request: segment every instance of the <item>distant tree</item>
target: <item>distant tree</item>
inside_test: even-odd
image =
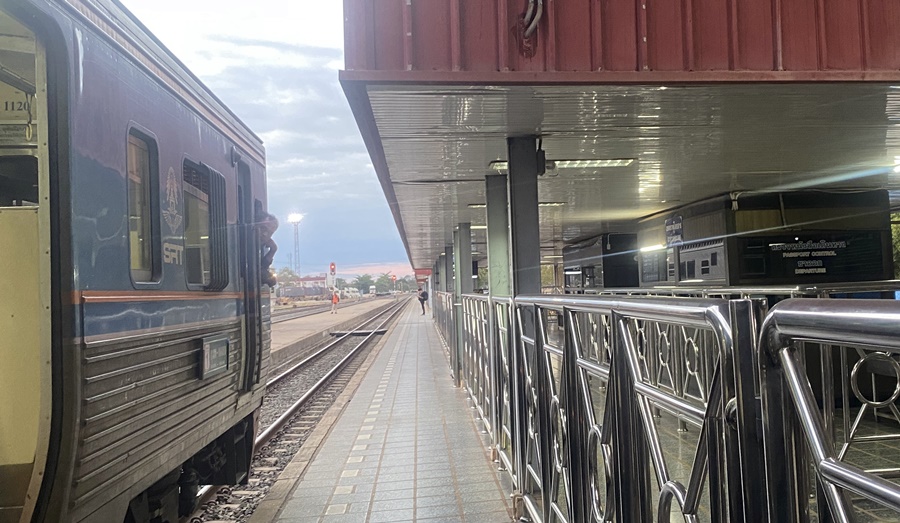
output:
[[[359,275],[351,284],[351,285],[356,287],[362,295],[363,294],[368,293],[370,286],[374,285],[375,282],[372,276],[368,274]]]
[[[390,273],[382,273],[378,278],[375,283],[378,292],[389,292],[392,288],[392,282]]]
[[[893,213],[891,217],[892,245],[894,269],[895,278],[900,278],[900,213]]]
[[[409,291],[417,289],[417,284],[414,277],[410,275],[407,275],[397,281],[399,290],[404,291]]]
[[[555,266],[553,265],[541,265],[541,283],[542,287],[550,287],[556,285]]]
[[[277,277],[278,283],[283,285],[290,283],[295,283],[299,280],[299,276],[293,271],[287,267],[282,267],[277,273]]]
[[[489,286],[489,271],[488,267],[479,267],[477,276],[476,285],[475,284],[476,289],[487,289]]]
[[[336,277],[335,280],[335,285],[338,289],[342,289],[347,287],[347,280],[343,278]]]

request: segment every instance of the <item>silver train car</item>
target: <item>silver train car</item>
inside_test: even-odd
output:
[[[238,484],[247,478],[268,363],[269,339],[269,289],[261,280],[265,234],[257,223],[266,208],[265,154],[261,141],[116,0],[4,0],[0,5],[0,523],[41,522],[173,522],[192,509],[198,484]]]

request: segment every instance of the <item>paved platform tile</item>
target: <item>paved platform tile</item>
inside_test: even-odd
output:
[[[410,308],[402,315],[355,392],[274,521],[279,523],[334,522],[348,521],[366,523],[414,521],[487,522],[511,521],[508,492],[501,486],[509,483],[498,476],[484,445],[484,438],[468,404],[464,390],[453,386],[447,366],[447,356],[430,319],[417,314]]]

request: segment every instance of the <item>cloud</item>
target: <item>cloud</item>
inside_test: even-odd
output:
[[[274,237],[280,246],[275,259],[275,266],[288,266],[293,260],[293,227],[285,222],[291,211],[306,214],[299,228],[300,272],[324,272],[332,260],[341,267],[365,268],[404,267],[410,272],[403,245],[347,102],[337,80],[337,70],[342,67],[342,2],[259,0],[252,5],[234,0],[124,0],[127,6],[266,143],[269,210],[283,222]]]
[[[355,277],[364,274],[368,274],[376,277],[382,274],[387,273],[396,275],[399,279],[408,276],[414,276],[413,270],[407,261],[398,263],[372,264],[363,264],[346,268],[341,270],[344,273],[351,274]]]

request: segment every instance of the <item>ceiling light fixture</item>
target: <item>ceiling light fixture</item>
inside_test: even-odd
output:
[[[567,202],[539,202],[538,207],[559,207],[567,205]],[[474,203],[466,205],[468,208],[477,209],[486,208],[486,204]]]
[[[546,160],[545,167],[547,171],[552,171],[558,169],[581,169],[611,167],[623,167],[631,165],[634,162],[634,158],[616,158],[612,159],[577,159],[555,160]],[[496,172],[508,172],[508,161],[492,161],[489,165],[490,169]]]
[[[657,245],[653,245],[640,248],[641,253],[642,252],[651,252],[660,250],[665,249],[665,246],[661,244],[655,244]]]
[[[483,230],[487,229],[487,226],[485,225],[470,225],[470,230]]]
[[[544,258],[549,259],[561,259],[564,257],[561,255],[545,255]]]

